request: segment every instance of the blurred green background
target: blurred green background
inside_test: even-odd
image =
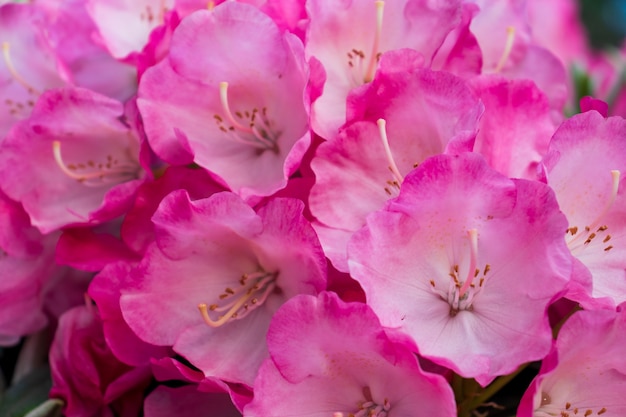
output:
[[[613,46],[618,47],[622,45],[623,40],[626,35],[626,0],[579,0],[582,19],[587,28],[591,44],[594,48],[599,49]]]

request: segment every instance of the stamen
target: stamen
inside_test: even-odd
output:
[[[469,229],[468,233],[470,240],[470,250],[471,254],[470,259],[470,263],[467,277],[464,283],[459,292],[459,297],[462,298],[472,283],[473,279],[478,274],[475,274],[477,262],[477,253],[478,249],[477,244],[477,235],[478,237],[477,229]]]
[[[384,1],[380,0],[375,1],[376,13],[376,25],[375,36],[371,54],[369,59],[368,66],[364,78],[364,82],[371,82],[374,76],[376,66],[379,55],[380,41],[382,31],[383,19],[384,5]]]
[[[388,140],[386,129],[386,119],[378,119],[377,124],[379,129],[379,133],[382,141],[386,156],[387,160],[389,164],[389,168],[399,186],[402,183],[404,178],[400,172],[394,160],[390,147]]]
[[[129,165],[124,165],[114,166],[111,155],[108,161],[105,168],[102,164],[98,164],[100,170],[84,173],[79,173],[75,172],[76,168],[72,165],[66,165],[61,154],[61,145],[60,141],[53,141],[52,145],[54,158],[57,165],[65,175],[87,186],[99,186],[112,183],[123,182],[136,176],[135,171],[137,167]],[[95,168],[95,164],[92,160],[87,163],[90,167]],[[83,164],[79,164],[79,168],[83,168]],[[91,180],[99,180],[95,182],[88,182]]]
[[[20,84],[30,92],[34,94],[40,95],[41,93],[24,79],[16,70],[12,62],[10,52],[10,46],[9,42],[2,42],[2,47],[3,57],[8,70],[14,80]]]
[[[515,29],[512,25],[506,28],[507,34],[505,46],[504,50],[494,70],[495,74],[501,71],[508,60],[514,43],[515,37]]]
[[[246,126],[238,122],[234,117],[231,111],[228,100],[228,82],[220,82],[219,87],[221,104],[227,119],[234,128],[244,133],[250,134],[254,136],[254,139],[246,139],[242,138],[237,135],[234,136],[239,142],[258,147],[262,149],[269,149],[277,151],[277,144],[265,137],[258,131],[254,125],[254,121],[250,122],[250,126]],[[226,131],[228,130],[224,129],[222,130]]]
[[[206,324],[212,327],[219,327],[225,324],[231,319],[242,318],[257,307],[263,304],[272,291],[275,289],[276,273],[271,273],[258,272],[253,274],[244,274],[239,281],[240,287],[235,290],[229,287],[225,288],[224,293],[219,296],[219,300],[223,300],[234,297],[231,301],[221,305],[215,304],[208,306],[204,303],[199,304],[198,308]],[[209,311],[214,312],[219,312],[226,311],[224,314],[219,316],[217,320],[213,320],[209,315]]]

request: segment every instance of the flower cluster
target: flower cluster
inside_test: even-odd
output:
[[[519,417],[626,416],[626,127],[625,50],[611,57],[588,50],[573,0],[250,0],[35,0],[23,3],[0,1],[0,270],[0,346],[37,339],[48,356],[52,379],[51,400],[67,417],[203,415],[261,417],[357,417],[470,416],[520,371],[534,363],[536,376],[519,402]],[[579,100],[568,68],[585,68],[595,96]],[[53,330],[51,340],[34,337]]]

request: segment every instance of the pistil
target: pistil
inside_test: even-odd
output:
[[[388,140],[386,129],[386,119],[377,119],[377,125],[379,130],[379,134],[384,148],[386,158],[388,163],[388,167],[392,174],[394,178],[390,185],[394,185],[398,189],[402,183],[404,179],[397,166],[393,157]],[[391,191],[387,191],[388,193]]]
[[[376,12],[376,21],[375,36],[371,54],[369,59],[368,64],[364,78],[365,83],[371,82],[373,80],[376,67],[379,56],[380,40],[382,32],[383,20],[384,5],[384,1],[380,0],[375,2]]]
[[[465,296],[466,292],[472,283],[473,279],[478,275],[479,271],[476,267],[477,265],[477,253],[478,249],[477,236],[478,236],[477,229],[469,229],[468,234],[470,241],[470,263],[467,277],[463,285],[460,290],[459,295],[461,299]]]
[[[21,85],[30,93],[40,95],[41,93],[24,79],[17,71],[13,65],[10,53],[10,46],[9,42],[2,42],[2,48],[3,58],[7,68],[13,79]]]
[[[506,28],[507,33],[506,40],[504,49],[499,61],[496,66],[494,70],[495,73],[499,73],[501,71],[508,60],[514,44],[515,36],[515,29],[512,25]]]

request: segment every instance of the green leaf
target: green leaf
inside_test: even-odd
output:
[[[52,384],[49,367],[43,367],[35,370],[24,377],[16,384],[8,388],[4,395],[0,401],[0,417],[24,417],[31,411],[46,401]]]

